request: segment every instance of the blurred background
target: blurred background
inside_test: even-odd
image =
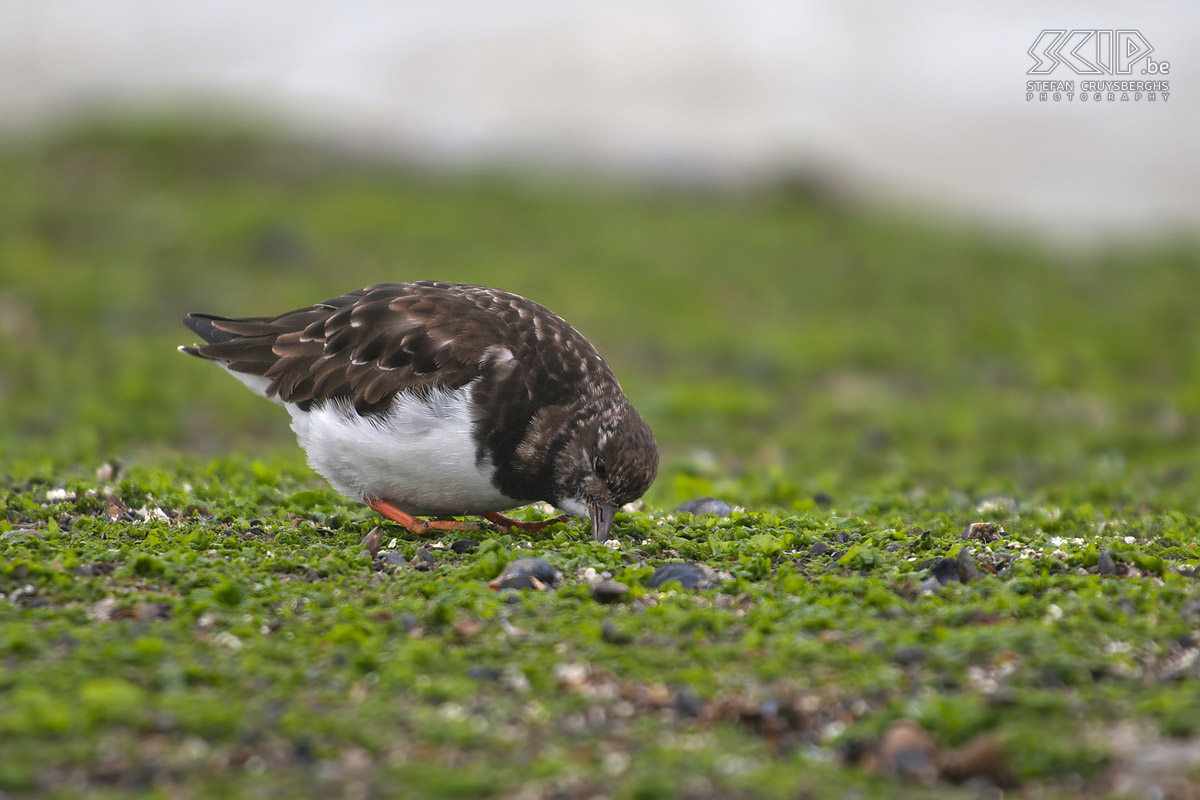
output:
[[[0,2],[0,468],[21,473],[38,465],[242,454],[298,461],[284,414],[211,367],[173,351],[191,340],[177,320],[195,310],[237,315],[275,313],[378,281],[440,278],[500,286],[541,301],[574,323],[599,346],[658,433],[669,461],[658,497],[720,490],[728,476],[743,476],[756,503],[779,504],[877,487],[1043,492],[1082,478],[1098,495],[1195,505],[1200,277],[1200,70],[1189,56],[1200,28],[1200,7],[1190,3],[1061,3],[675,2],[292,2],[165,4],[142,0]],[[1168,97],[1093,102],[1025,100],[1031,44],[1045,28],[1137,28],[1170,68]],[[1063,65],[1049,78],[1080,81]]]

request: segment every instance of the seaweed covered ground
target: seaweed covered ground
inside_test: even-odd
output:
[[[646,189],[533,175],[437,175],[371,163],[260,134],[128,120],[5,145],[0,161],[0,609],[0,797],[500,798],[1195,797],[1200,791],[1200,320],[1200,246],[1188,239],[1066,250],[856,206],[800,180],[741,194]],[[424,278],[464,280],[516,290],[561,312],[597,344],[661,439],[664,466],[642,505],[617,516],[615,543],[593,543],[584,524],[555,524],[536,534],[483,531],[418,539],[339,496],[306,468],[280,410],[174,346],[191,342],[177,320],[190,310],[252,315],[302,305],[372,282]]]

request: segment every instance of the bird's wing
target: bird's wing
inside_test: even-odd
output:
[[[516,365],[508,341],[518,342],[521,313],[514,301],[534,305],[510,293],[478,287],[434,282],[378,284],[309,307],[274,316],[233,319],[204,314],[191,314],[184,322],[209,343],[184,350],[201,357],[222,362],[229,370],[266,377],[270,382],[267,394],[304,408],[331,399],[349,401],[361,415],[384,411],[397,392],[460,388],[489,371],[512,371]]]

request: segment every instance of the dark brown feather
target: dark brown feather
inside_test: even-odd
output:
[[[498,378],[513,378],[505,392],[539,406],[555,402],[578,391],[579,380],[586,374],[603,385],[616,383],[597,351],[572,327],[537,303],[501,290],[463,284],[424,282],[378,284],[311,306],[274,316],[233,319],[204,314],[191,315],[184,322],[210,343],[197,346],[194,352],[204,358],[224,362],[229,369],[271,378],[269,394],[304,408],[329,400],[349,401],[361,415],[383,412],[398,392],[458,388],[495,371]],[[489,347],[507,348],[514,357],[497,369],[495,359],[487,357]],[[537,408],[522,408],[531,418]]]

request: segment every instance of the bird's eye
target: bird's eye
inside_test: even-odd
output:
[[[598,456],[594,458],[593,467],[595,474],[602,479],[606,478],[607,470],[605,462]]]

